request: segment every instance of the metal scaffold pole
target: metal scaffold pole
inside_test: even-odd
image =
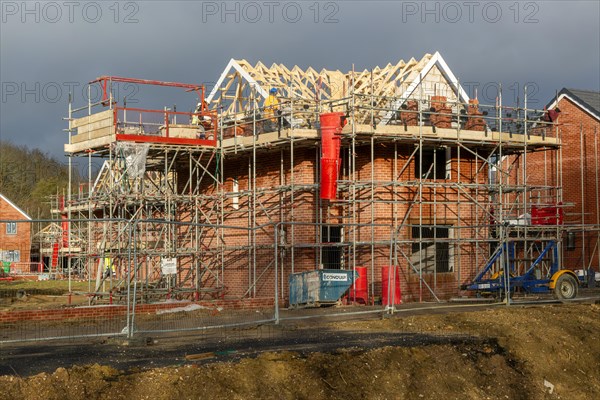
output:
[[[594,129],[594,154],[595,176],[595,189],[596,211],[596,225],[599,229],[596,233],[596,246],[598,263],[597,266],[598,272],[600,272],[600,175],[600,169],[598,155],[599,144],[598,139],[598,129],[597,125]]]
[[[580,140],[580,154],[582,158],[582,162],[580,162],[580,184],[581,198],[580,221],[582,229],[581,228],[582,246],[582,264],[585,268],[587,266],[586,247],[586,232],[585,227],[586,221],[585,214],[586,212],[585,207],[586,199],[585,195],[586,191],[586,172],[584,159],[586,155],[584,145],[584,134],[583,125],[581,122],[579,128]]]

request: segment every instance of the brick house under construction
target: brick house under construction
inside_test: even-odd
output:
[[[460,285],[470,280],[485,265],[498,241],[494,225],[517,219],[528,210],[526,198],[552,195],[557,190],[550,184],[527,188],[525,179],[510,179],[514,159],[532,151],[554,151],[561,145],[550,122],[543,133],[516,127],[519,111],[508,121],[501,97],[495,105],[482,105],[467,95],[439,53],[368,70],[346,72],[295,68],[231,60],[210,93],[194,113],[123,108],[112,96],[110,85],[125,78],[102,77],[95,83],[103,86],[105,98],[88,108],[105,110],[85,116],[75,113],[89,110],[85,106],[69,114],[71,136],[64,150],[74,156],[103,158],[105,164],[94,182],[90,179],[88,193],[70,198],[58,212],[75,219],[68,235],[85,244],[68,256],[80,266],[80,273],[98,278],[108,257],[117,265],[117,273],[109,279],[113,288],[122,287],[127,279],[139,279],[148,294],[235,298],[273,297],[277,285],[279,298],[287,299],[289,274],[318,268],[359,269],[367,273],[368,286],[364,301],[380,298],[383,267],[398,265],[403,301],[449,298],[461,294]],[[278,90],[279,106],[275,115],[266,114],[263,105],[271,87]],[[175,85],[204,94],[199,86],[140,80],[144,84]]]

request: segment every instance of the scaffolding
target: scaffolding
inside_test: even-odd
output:
[[[439,300],[462,294],[461,285],[474,278],[505,243],[516,243],[515,271],[523,271],[531,260],[539,257],[545,241],[563,242],[564,230],[559,221],[563,212],[560,153],[560,126],[544,119],[546,110],[528,109],[526,87],[523,106],[504,106],[501,87],[495,104],[481,104],[468,96],[438,53],[416,60],[358,72],[320,71],[250,64],[232,60],[209,96],[193,114],[119,107],[112,95],[110,77],[100,79],[105,95],[101,101],[75,110],[69,105],[69,144],[64,147],[71,157],[86,157],[89,166],[87,192],[74,197],[70,188],[64,206],[55,208],[69,224],[66,242],[67,271],[90,280],[92,293],[119,292],[135,282],[147,297],[272,297],[274,281],[281,299],[287,298],[287,274],[318,268],[354,269],[368,266],[370,302],[381,294],[381,266],[399,265],[405,301]],[[335,199],[321,199],[321,160],[320,114],[339,111],[349,123],[342,129],[338,187]],[[548,167],[560,181],[536,186],[528,184],[527,157],[532,151],[559,154]],[[279,111],[269,115],[262,104],[271,86],[279,90]],[[99,175],[92,175],[92,158],[103,160]],[[167,273],[164,264],[175,259],[178,273]],[[539,274],[548,273],[550,260],[543,258]],[[279,265],[280,278],[274,276],[273,264]],[[500,262],[489,273],[501,273]],[[117,273],[104,273],[116,264]],[[76,237],[81,246],[71,246]]]

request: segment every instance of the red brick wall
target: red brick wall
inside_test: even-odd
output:
[[[596,224],[598,215],[596,191],[596,167],[595,158],[597,153],[600,157],[600,122],[578,106],[567,97],[563,97],[558,104],[561,111],[558,121],[559,133],[562,144],[562,170],[563,200],[566,205],[565,210],[565,224]],[[544,160],[544,153],[535,153],[527,156],[527,173],[530,185],[541,184],[560,185],[561,181],[557,176],[555,168],[555,157],[560,157],[559,153],[549,152]],[[597,238],[597,233],[587,233],[585,240],[585,261],[583,254],[582,232],[577,233],[577,249],[573,251],[565,250],[563,254],[565,266],[572,269],[578,269],[591,264],[597,269],[600,264],[598,257],[600,249],[596,249],[595,256],[591,258]],[[583,137],[583,147],[581,141]]]
[[[368,266],[369,288],[374,281],[374,296],[381,296],[381,267],[389,264],[389,245],[393,224],[400,224],[417,192],[417,188],[403,185],[406,181],[416,182],[413,159],[401,176],[397,176],[413,150],[413,146],[398,146],[398,158],[394,172],[394,143],[376,144],[374,151],[374,162],[371,166],[370,146],[357,146],[356,179],[370,183],[372,166],[375,185],[374,193],[375,205],[370,205],[371,187],[357,189],[358,200],[356,211],[349,205],[350,193],[341,183],[337,202],[320,201],[316,186],[318,182],[318,159],[315,147],[294,150],[294,184],[296,188],[293,201],[289,191],[283,190],[278,193],[267,189],[281,185],[289,185],[292,180],[289,151],[283,151],[283,160],[279,151],[259,151],[257,155],[257,182],[256,225],[282,221],[291,222],[315,223],[319,212],[323,222],[335,224],[352,222],[351,215],[356,214],[356,223],[385,225],[376,227],[365,226],[356,229],[356,242],[375,242],[373,254],[370,245],[357,245],[356,266]],[[271,227],[263,231],[257,231],[256,274],[249,266],[254,256],[251,250],[240,250],[226,255],[225,282],[231,295],[245,296],[254,276],[260,277],[256,292],[256,296],[268,296],[273,292],[274,276],[272,262],[274,255],[271,249],[261,249],[260,244],[272,245],[274,240]],[[486,218],[464,194],[460,196],[461,206],[457,204],[460,192],[455,188],[447,186],[443,188],[426,187],[423,191],[423,224],[437,223],[464,227],[454,234],[464,239],[475,234],[466,228],[479,211],[480,222]],[[227,158],[224,163],[226,200],[225,205],[226,214],[225,225],[252,227],[248,212],[252,201],[251,184],[248,180],[249,155]],[[439,274],[424,274],[423,278],[434,290],[438,297],[447,298],[458,294],[458,284],[472,278],[477,267],[473,257],[474,245],[464,244],[454,248],[454,272]],[[432,298],[425,286],[420,290],[419,275],[410,269],[404,257],[400,256],[402,290],[406,301]],[[475,157],[464,150],[460,156],[460,183],[484,182],[487,174],[485,168],[476,176]],[[318,248],[294,248],[293,272],[312,270],[318,267]],[[294,226],[294,242],[295,246],[318,243],[318,232],[313,225]],[[279,263],[284,299],[288,294],[287,279],[292,270],[292,249],[287,248]],[[225,237],[226,245],[248,246],[249,242],[245,232],[227,231]],[[239,210],[234,210],[232,189],[234,176],[239,180]],[[458,153],[454,148],[451,182],[458,182]],[[419,206],[411,208],[406,223],[419,224]],[[292,241],[291,226],[285,226],[284,242],[288,244]],[[349,181],[347,161],[343,166],[340,180]],[[351,227],[346,227],[345,242],[351,242],[354,236]],[[403,239],[410,239],[410,230],[405,228]],[[432,205],[434,198],[447,204]],[[479,200],[485,203],[486,197],[479,193]],[[345,160],[348,149],[342,149]],[[391,204],[401,199],[404,204]],[[470,194],[473,198],[477,196],[472,189]],[[388,183],[395,180],[396,187]],[[479,258],[479,268],[484,260]],[[406,250],[410,256],[410,244]],[[283,178],[279,171],[283,168]]]
[[[125,316],[127,311],[127,307],[123,305],[107,305],[105,306],[78,307],[59,309],[22,310],[0,311],[0,323],[12,323],[22,321],[58,321],[78,319],[104,319]],[[160,310],[184,307],[191,304],[198,304],[202,306],[215,309],[220,307],[226,310],[236,309],[249,310],[253,309],[273,307],[274,302],[274,298],[253,298],[255,299],[233,300],[226,300],[204,301],[192,303],[181,302],[173,303],[144,304],[136,305],[136,314],[154,314]]]
[[[30,262],[31,238],[31,223],[17,223],[17,235],[6,235],[6,223],[0,223],[0,250],[20,250],[20,262]],[[7,202],[4,199],[0,198],[0,220],[25,220],[24,216]]]

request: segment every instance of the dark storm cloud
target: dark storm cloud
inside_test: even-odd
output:
[[[85,83],[102,74],[196,83],[216,81],[230,58],[244,58],[253,63],[260,60],[268,65],[276,61],[292,66],[347,70],[368,68],[439,51],[460,80],[471,85],[501,82],[514,99],[527,82],[537,91],[530,100],[538,100],[535,106],[543,107],[558,88],[571,87],[598,90],[600,86],[600,10],[598,2],[476,2],[342,2],[262,2],[163,2],[159,1],[111,2],[30,2],[3,2],[0,32],[0,80],[3,86],[0,107],[0,138],[19,144],[26,144],[62,157],[68,92],[72,88],[76,104],[85,105]],[[177,92],[162,104],[151,104],[156,106],[177,104],[179,111],[193,107],[194,97]]]

